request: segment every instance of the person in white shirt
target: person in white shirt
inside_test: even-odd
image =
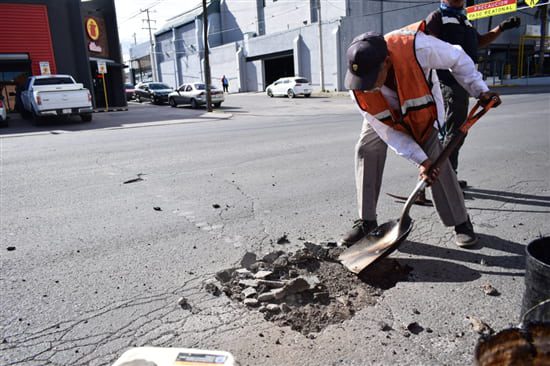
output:
[[[379,195],[388,146],[399,155],[406,158],[418,167],[421,179],[426,179],[431,188],[434,204],[444,226],[455,226],[455,242],[462,247],[470,247],[477,243],[477,238],[464,204],[464,198],[455,174],[447,160],[439,169],[430,170],[431,165],[442,149],[436,128],[444,119],[443,102],[436,69],[449,69],[462,87],[484,104],[495,98],[500,105],[499,95],[490,91],[469,56],[458,46],[454,46],[422,33],[425,23],[421,22],[391,33],[384,37],[372,32],[361,34],[354,39],[347,51],[348,65],[345,82],[363,117],[363,126],[356,148],[356,182],[359,216],[352,229],[339,241],[340,245],[350,246],[377,227],[376,207]]]

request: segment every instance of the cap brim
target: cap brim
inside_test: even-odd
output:
[[[377,70],[372,70],[367,74],[360,77],[352,73],[348,70],[346,71],[345,80],[345,88],[352,90],[369,90],[373,89],[377,80],[380,68],[376,69]]]

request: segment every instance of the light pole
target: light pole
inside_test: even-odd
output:
[[[209,62],[208,39],[208,18],[206,0],[203,0],[203,15],[204,47],[204,51],[205,73],[206,97],[207,111],[212,112],[211,92],[210,87],[211,83],[211,79]]]

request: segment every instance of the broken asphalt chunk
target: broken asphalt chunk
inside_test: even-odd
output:
[[[488,283],[485,284],[481,286],[481,287],[485,294],[489,296],[498,296],[500,295],[499,291],[490,284]]]
[[[490,335],[494,333],[494,331],[488,324],[477,318],[472,316],[468,317],[466,317],[469,321],[473,331],[474,331],[479,334],[486,335]]]
[[[305,278],[301,277],[297,277],[288,282],[285,288],[289,294],[292,294],[302,292],[307,290],[310,289],[310,284]]]
[[[277,244],[286,244],[290,243],[290,242],[287,237],[287,236],[286,232],[285,234],[277,239]]]
[[[236,270],[236,272],[239,278],[248,278],[252,277],[252,272],[245,268],[241,268],[241,269]]]
[[[223,283],[225,283],[229,282],[232,278],[233,274],[235,271],[234,267],[230,269],[228,269],[220,271],[216,273],[215,278],[219,281]]]
[[[269,264],[273,264],[275,260],[276,260],[285,252],[281,251],[274,251],[276,252],[271,252],[265,255],[262,259],[262,261],[267,263]]]
[[[204,287],[205,290],[216,297],[221,295],[221,291],[220,290],[214,283],[206,283]]]
[[[257,281],[258,285],[263,285],[270,288],[280,288],[284,286],[285,286],[285,282],[281,281],[267,280],[258,279]]]
[[[257,288],[259,284],[258,285],[258,280],[246,279],[241,279],[243,280],[239,280],[238,284],[241,286],[246,287],[252,287]]]
[[[192,308],[188,301],[185,297],[182,297],[178,300],[178,304],[182,309],[187,310],[191,310]]]
[[[249,298],[257,295],[257,291],[256,289],[252,287],[248,287],[243,290],[242,293],[243,294],[245,298]]]
[[[271,271],[261,270],[254,274],[254,278],[259,279],[264,279],[274,273]]]
[[[325,259],[328,253],[328,248],[325,248],[319,245],[309,242],[305,242],[304,245],[317,259]]]
[[[257,299],[251,298],[247,298],[243,300],[243,302],[246,306],[253,307],[257,307],[259,305],[259,301]]]
[[[243,257],[243,258],[240,263],[241,266],[245,268],[250,270],[252,265],[257,261],[257,259],[256,254],[255,254],[251,252],[247,252]]]

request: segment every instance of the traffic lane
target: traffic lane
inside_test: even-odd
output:
[[[0,135],[4,136],[17,135],[31,133],[50,133],[54,134],[62,132],[74,132],[92,130],[113,128],[136,127],[143,124],[152,123],[184,123],[191,120],[212,119],[216,119],[215,115],[219,113],[221,118],[226,118],[229,116],[223,116],[224,112],[224,106],[214,109],[216,114],[208,114],[204,108],[196,109],[192,109],[189,107],[181,106],[177,108],[172,108],[168,105],[156,105],[148,103],[143,103],[129,102],[127,111],[105,112],[99,112],[93,113],[93,118],[91,122],[82,122],[79,116],[59,118],[46,118],[38,120],[24,119],[17,113],[9,113],[8,127],[0,129]]]
[[[213,277],[213,272],[229,263],[238,263],[240,256],[249,248],[266,241],[266,229],[275,240],[286,229],[295,234],[299,228],[288,228],[283,218],[295,213],[294,201],[283,200],[294,188],[289,184],[298,174],[311,176],[306,169],[294,169],[285,162],[301,151],[304,142],[300,136],[311,136],[311,145],[334,143],[334,135],[318,130],[317,118],[297,124],[284,123],[292,128],[286,131],[277,120],[266,120],[169,126],[161,128],[108,131],[86,134],[29,137],[26,152],[19,150],[25,139],[8,140],[6,144],[7,173],[11,197],[28,197],[19,203],[12,201],[4,208],[11,218],[5,221],[6,236],[17,249],[2,266],[10,280],[3,283],[7,300],[2,311],[10,344],[21,346],[6,351],[5,357],[13,356],[27,346],[29,338],[46,342],[31,347],[35,353],[54,353],[48,342],[52,342],[64,364],[80,364],[72,359],[96,353],[118,352],[121,343],[134,342],[137,333],[153,342],[156,334],[147,327],[151,322],[166,323],[166,314],[185,324],[186,313],[176,307],[178,296],[187,296],[194,305],[198,303],[200,281]],[[255,196],[263,197],[272,196],[265,208],[277,212],[285,207],[285,213],[273,215],[254,209]],[[140,172],[146,173],[143,183],[122,184]],[[302,191],[312,195],[311,183],[305,182]],[[70,334],[64,338],[50,332],[56,329]],[[284,163],[285,177],[275,166]],[[319,211],[330,212],[325,201]],[[213,203],[219,203],[224,209],[213,209]],[[304,208],[313,197],[307,196],[307,202],[301,201]],[[325,151],[326,160],[335,155]],[[336,130],[345,129],[345,125],[336,125]],[[266,130],[269,125],[275,125],[274,131]],[[23,165],[29,170],[28,174],[21,171]],[[304,164],[311,170],[317,165]],[[153,206],[161,207],[162,211],[154,211]]]

